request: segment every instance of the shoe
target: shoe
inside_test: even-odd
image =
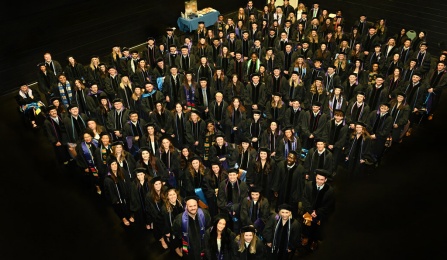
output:
[[[318,242],[314,241],[314,243],[313,241],[310,247],[311,250],[314,251],[318,248]]]
[[[427,119],[430,120],[434,119],[433,118],[433,115],[431,114],[430,114]]]

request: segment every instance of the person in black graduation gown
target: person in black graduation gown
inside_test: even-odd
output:
[[[168,181],[167,186],[176,188],[180,170],[180,166],[179,162],[180,156],[178,152],[174,147],[169,137],[165,137],[161,139],[161,145],[159,155],[160,160],[165,166],[167,170],[168,177]]]
[[[132,110],[129,113],[129,121],[124,124],[123,129],[123,138],[125,141],[128,149],[132,156],[137,157],[140,147],[146,146],[145,141],[147,139],[146,134],[145,128],[146,122],[143,118],[139,118],[138,111]]]
[[[393,143],[400,143],[402,139],[404,132],[404,127],[408,124],[409,126],[409,121],[408,121],[410,113],[410,109],[409,105],[405,103],[406,94],[402,92],[398,92],[396,95],[396,98],[390,101],[390,113],[393,118],[392,135],[392,139]]]
[[[122,141],[123,139],[123,128],[125,124],[129,118],[129,112],[130,110],[125,108],[123,104],[123,100],[119,98],[117,98],[113,100],[113,107],[107,114],[107,126],[106,124],[107,129],[111,134],[112,132],[112,137],[114,141]]]
[[[238,170],[234,168],[228,169],[228,179],[221,182],[219,185],[217,201],[221,213],[228,215],[231,222],[229,226],[233,232],[238,233],[240,229],[240,222],[241,224],[240,215],[240,207],[242,202],[248,195],[248,187],[246,183],[241,181],[238,177]]]
[[[181,238],[177,237],[173,234],[172,229],[176,216],[184,212],[184,204],[179,194],[179,191],[174,188],[169,188],[166,193],[166,199],[161,209],[161,213],[164,221],[163,230],[164,239],[171,251],[175,251],[180,257],[182,254],[181,246],[182,248]]]
[[[328,115],[323,112],[322,108],[322,103],[317,101],[313,103],[310,110],[304,112],[302,117],[301,124],[301,136],[302,143],[304,148],[309,149],[314,146],[316,140],[321,138],[323,134],[323,129],[328,119],[329,121]]]
[[[296,215],[298,211],[298,203],[302,200],[304,184],[304,168],[300,162],[297,152],[291,151],[288,155],[286,159],[277,163],[276,166],[273,188],[274,194],[277,199],[276,207],[276,211],[279,210],[278,206],[284,203],[289,204],[292,208],[292,214]]]
[[[150,122],[154,123],[155,125],[155,129],[159,132],[164,136],[171,136],[173,133],[172,117],[172,113],[169,111],[165,109],[163,100],[159,100],[155,102],[155,108],[154,112],[150,114]]]
[[[165,166],[157,156],[153,155],[149,147],[143,147],[140,149],[138,161],[136,165],[136,167],[140,168],[145,168],[147,171],[148,177],[152,178],[158,176],[160,176],[164,182],[168,182],[168,176],[167,171]]]
[[[327,183],[327,177],[330,173],[327,171],[318,169],[316,172],[316,179],[307,183],[304,190],[303,203],[303,209],[305,213],[311,217],[311,222],[303,225],[303,234],[302,245],[305,246],[309,245],[311,250],[315,250],[318,246],[319,241],[323,240],[324,235],[323,232],[329,217],[334,210],[335,206],[335,197],[333,188]]]
[[[243,129],[242,129],[246,138],[248,138],[250,144],[257,152],[259,148],[261,141],[260,142],[261,136],[262,134],[267,127],[268,121],[263,118],[262,117],[262,112],[261,111],[256,109],[257,110],[252,110],[252,117],[247,120],[246,121],[243,125]]]
[[[264,240],[266,243],[270,259],[287,260],[292,259],[299,244],[301,236],[301,225],[296,217],[293,217],[291,204],[280,204],[278,215],[272,215],[267,223],[263,233]]]
[[[166,187],[164,185],[160,176],[151,178],[150,183],[150,188],[145,198],[146,217],[147,217],[146,223],[151,223],[153,231],[154,238],[159,241],[164,249],[168,248],[163,235],[164,226],[164,222],[161,209],[164,203],[166,192]]]
[[[278,148],[279,144],[283,139],[282,132],[280,131],[278,122],[273,121],[269,123],[269,127],[265,130],[263,132],[260,139],[260,147],[262,147],[266,148],[271,152],[270,154],[270,158],[275,158],[276,152]]]
[[[225,135],[221,133],[219,133],[215,135],[215,139],[216,141],[214,145],[210,147],[210,161],[213,162],[217,162],[221,163],[223,168],[227,170],[232,167],[233,167],[236,162],[237,158],[237,155],[235,150],[232,146],[232,145],[227,143],[225,140]]]
[[[199,111],[195,109],[191,109],[190,112],[190,116],[189,120],[185,123],[186,127],[185,131],[187,143],[194,153],[198,155],[202,155],[204,151],[203,148],[203,133],[205,132],[206,126],[206,122],[202,119],[200,118]]]
[[[262,234],[262,233],[270,215],[270,207],[268,199],[262,196],[261,192],[263,187],[253,186],[250,189],[249,196],[242,202],[241,207],[241,223],[244,227],[249,225],[255,227],[258,235]]]
[[[108,165],[109,171],[107,176],[104,181],[104,195],[108,203],[111,204],[117,216],[121,219],[125,226],[130,226],[129,220],[131,219],[130,204],[130,194],[129,185],[126,184],[126,180],[124,176],[123,171],[119,166],[115,158],[108,158]]]
[[[348,172],[348,177],[352,178],[354,177],[358,177],[363,174],[366,167],[366,163],[368,159],[371,159],[371,154],[372,144],[370,135],[367,130],[365,122],[356,122],[355,125],[355,130],[350,136],[344,148],[345,158],[347,168]]]
[[[135,217],[137,221],[141,221],[144,225],[147,230],[151,229],[151,223],[148,222],[149,216],[147,215],[148,211],[146,203],[146,198],[150,191],[151,187],[150,188],[149,177],[145,168],[137,168],[134,170],[134,174],[136,177],[132,183],[131,195],[132,195],[131,203],[135,210]]]
[[[124,148],[124,143],[120,141],[117,141],[112,143],[112,153],[108,156],[111,157],[115,157],[120,167],[123,168],[123,171],[126,178],[129,182],[134,180],[136,178],[134,177],[133,172],[137,166],[136,167],[136,162],[134,157],[127,151]]]
[[[252,226],[244,226],[241,230],[240,234],[235,238],[233,249],[234,255],[234,259],[241,260],[263,260],[267,259],[266,254],[266,250],[264,245],[262,241],[256,234],[256,229]]]
[[[242,137],[241,140],[241,144],[236,147],[237,156],[237,160],[236,163],[239,171],[238,174],[238,178],[245,182],[246,182],[247,178],[247,176],[252,176],[253,166],[256,160],[257,155],[257,151],[251,145],[251,141],[246,137]]]
[[[75,147],[77,156],[75,158],[78,167],[84,174],[85,179],[87,186],[95,186],[97,194],[101,194],[101,189],[100,189],[98,169],[97,168],[94,155],[98,145],[98,142],[93,138],[94,134],[90,129],[85,129],[82,135],[82,141],[78,143],[79,144]]]
[[[385,148],[385,143],[387,139],[391,133],[393,122],[393,118],[389,112],[390,108],[390,104],[386,102],[381,104],[379,109],[371,112],[368,119],[367,126],[367,131],[371,134],[372,144],[372,154],[376,160],[377,164],[380,164]]]
[[[343,148],[345,145],[348,135],[348,125],[346,125],[344,118],[344,112],[341,110],[334,110],[334,118],[328,121],[325,126],[324,133],[322,138],[325,142],[328,150],[332,152],[332,175],[333,177],[336,173],[337,168],[341,161],[343,154]]]
[[[233,259],[233,246],[234,240],[236,236],[227,226],[228,218],[224,215],[220,214],[213,218],[213,225],[206,230],[204,238],[205,258],[209,260],[229,260]]]
[[[333,160],[332,153],[326,148],[327,144],[324,140],[320,139],[316,141],[316,145],[309,150],[305,159],[304,164],[305,172],[305,176],[306,180],[311,181],[315,178],[315,169],[324,169],[331,172],[333,168],[332,164]]]
[[[70,156],[68,153],[68,146],[67,148],[68,138],[67,133],[61,117],[57,113],[57,108],[52,105],[47,107],[48,116],[44,123],[44,128],[48,139],[55,151],[56,157],[59,163],[69,164],[68,163]]]
[[[219,210],[217,205],[217,201],[218,189],[220,183],[228,178],[228,174],[226,172],[223,168],[220,162],[212,162],[210,166],[211,169],[205,177],[204,180],[204,185],[205,195],[208,205],[208,210],[212,218],[218,214]]]
[[[186,206],[186,210],[175,218],[172,228],[172,234],[177,237],[182,239],[183,258],[190,260],[202,260],[205,254],[205,248],[204,237],[206,229],[210,226],[211,219],[207,210],[198,207],[198,196],[190,196],[185,198]]]
[[[297,155],[302,153],[301,152],[301,143],[300,139],[296,136],[295,136],[293,132],[293,128],[290,126],[285,126],[283,132],[284,134],[280,140],[278,140],[279,143],[276,149],[275,154],[275,160],[277,161],[281,161],[287,159],[288,154],[293,151],[295,151]]]
[[[272,191],[273,186],[274,176],[276,165],[275,160],[270,157],[270,150],[266,147],[261,147],[258,155],[256,161],[253,166],[253,170],[250,175],[247,176],[247,184],[251,187],[258,187],[262,196],[270,202],[273,200],[273,189]]]

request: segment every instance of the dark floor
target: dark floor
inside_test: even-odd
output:
[[[126,229],[102,199],[86,189],[77,172],[56,164],[53,151],[41,132],[33,132],[23,127],[12,96],[6,94],[0,97],[0,116],[3,120],[0,130],[4,147],[0,161],[4,165],[0,185],[0,205],[2,215],[0,227],[0,259],[23,259],[27,257],[42,259],[174,259],[168,252],[164,252],[149,232],[136,225]],[[447,130],[446,122],[447,100],[444,94],[439,112],[434,119],[418,130],[400,145],[393,146],[374,175],[357,182],[347,182],[341,174],[336,181],[336,209],[326,236],[319,250],[311,254],[301,254],[304,259],[365,259],[422,257],[426,259],[447,259],[442,240],[447,230],[444,196],[446,170],[442,166],[447,154],[445,150],[447,141],[444,137]],[[91,15],[96,15],[100,25],[105,29],[113,22],[122,17],[127,20],[131,9],[143,16],[159,13],[161,3],[149,5],[131,0],[125,3],[114,1],[90,12],[88,1],[79,1],[85,8],[84,12],[75,12],[72,22],[59,22],[67,27],[59,28],[57,23],[41,28],[56,32],[73,29],[72,35],[77,35],[83,27],[92,28],[79,22]],[[55,52],[62,59],[67,52],[62,46],[38,37],[32,42],[30,38],[43,32],[36,31],[15,40],[21,42],[8,53],[1,54],[9,59],[13,52],[17,53],[19,46],[27,46],[25,53],[21,58],[28,58],[33,65],[41,60],[44,50]],[[84,38],[79,40],[81,48],[86,48],[82,55],[78,49],[74,49],[84,60],[91,56],[95,47],[100,46],[97,50],[105,54],[116,41],[107,42],[106,33],[96,34],[105,30],[90,31],[90,44],[83,45]],[[157,24],[148,22],[145,28],[129,29],[129,34],[122,37],[123,45],[132,46],[144,41],[150,28],[155,28]],[[161,28],[174,25],[181,8],[159,16]],[[17,63],[17,70],[8,76],[20,78],[20,70],[30,70]],[[236,1],[216,1],[222,11]],[[64,32],[66,40],[73,41],[69,32]],[[115,19],[107,16],[115,8]],[[134,23],[140,22],[142,18],[136,18]],[[21,29],[30,33],[25,25]],[[94,34],[102,41],[95,41]],[[14,40],[8,38],[6,45]],[[212,6],[204,3],[200,7]],[[39,18],[37,10],[34,17]],[[62,4],[53,7],[61,8]]]

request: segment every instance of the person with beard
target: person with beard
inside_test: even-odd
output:
[[[228,172],[228,179],[223,181],[219,184],[217,200],[218,207],[222,213],[228,216],[231,221],[230,227],[233,232],[238,233],[241,227],[240,208],[242,202],[248,195],[248,187],[246,183],[241,181],[238,177],[238,169],[234,168],[230,168],[227,172]]]
[[[198,202],[199,200],[197,196],[189,196],[185,198],[186,205],[184,212],[176,216],[172,228],[172,235],[182,240],[182,254],[184,259],[193,260],[201,260],[205,255],[205,244],[204,237],[206,230],[210,225],[211,218],[207,210],[198,207]]]
[[[333,211],[335,206],[335,196],[333,188],[327,183],[327,178],[330,173],[327,170],[317,169],[315,179],[307,183],[304,190],[303,201],[303,209],[305,213],[303,216],[305,219],[305,225],[303,225],[303,233],[302,246],[309,246],[311,250],[316,250],[320,241],[324,239],[324,229],[328,221],[329,217]]]
[[[272,215],[268,221],[264,230],[263,236],[267,246],[267,249],[271,259],[286,260],[292,259],[299,244],[301,233],[301,225],[296,217],[293,217],[293,207],[290,205],[285,203],[278,207],[279,211],[277,215]]]
[[[279,209],[278,206],[284,203],[290,204],[293,215],[297,216],[298,210],[298,203],[302,201],[303,191],[304,186],[305,182],[305,170],[299,159],[298,153],[292,150],[288,155],[286,159],[277,163],[274,175],[274,180],[273,189],[275,198],[277,198],[276,209],[277,213]]]

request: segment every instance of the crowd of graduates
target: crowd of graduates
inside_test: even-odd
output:
[[[341,9],[332,14],[318,5],[293,7],[285,0],[283,6],[276,6],[273,0],[261,10],[256,10],[251,0],[233,16],[220,15],[215,24],[207,27],[201,22],[193,33],[180,37],[169,27],[157,45],[154,37],[149,37],[144,50],[132,50],[116,46],[103,62],[98,56],[92,56],[90,65],[84,66],[70,56],[65,67],[45,52],[43,62],[38,64],[38,91],[22,85],[16,98],[24,117],[33,129],[42,129],[53,147],[59,163],[78,168],[96,193],[105,197],[126,227],[138,221],[155,236],[163,247],[191,259],[290,259],[299,248],[316,249],[322,237],[322,231],[335,207],[334,181],[341,175],[352,180],[371,174],[389,149],[410,135],[413,128],[433,118],[443,88],[447,83],[445,53],[431,56],[423,31],[411,40],[404,28],[394,36],[389,35],[384,18],[373,24],[362,14],[352,28],[346,28]]]

